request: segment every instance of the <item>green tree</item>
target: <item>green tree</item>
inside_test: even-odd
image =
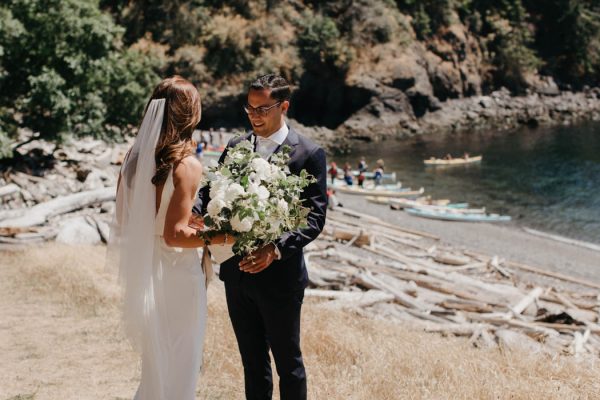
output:
[[[354,51],[343,42],[339,31],[333,19],[318,14],[313,16],[307,14],[301,23],[299,35],[297,40],[297,44],[304,66],[307,71],[317,72],[325,76],[331,75],[336,76],[344,76],[348,70],[351,62],[354,57]]]
[[[137,122],[148,93],[158,80],[153,61],[138,51],[123,48],[121,41],[122,28],[114,24],[110,15],[100,12],[97,2],[92,0],[10,0],[6,5],[0,6],[0,50],[2,54],[0,69],[0,135],[14,135],[16,126],[28,128],[46,138],[59,140],[66,134],[103,136],[114,132],[110,125],[122,126]]]
[[[129,1],[101,0],[101,8],[109,10],[119,24],[125,27],[124,39],[127,44],[132,44],[144,37],[149,33],[154,41],[169,45],[173,51],[182,46],[195,44],[196,40],[203,32],[206,25],[209,21],[209,9],[205,4],[211,2],[207,0],[135,0]]]
[[[413,16],[413,27],[419,39],[423,40],[433,35],[441,28],[450,25],[453,21],[452,16],[457,4],[457,0],[398,0],[397,5],[399,9]]]
[[[535,41],[540,53],[547,61],[544,71],[558,77],[560,81],[574,84],[579,87],[584,84],[598,84],[600,80],[600,4],[594,0],[547,0],[542,3],[530,0],[525,2],[533,15],[537,27]]]

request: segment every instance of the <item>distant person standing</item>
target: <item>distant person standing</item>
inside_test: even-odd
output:
[[[197,143],[196,148],[196,157],[199,161],[200,160],[203,158],[203,142],[201,141]]]
[[[203,139],[201,143],[202,145],[203,152],[207,150],[208,150],[208,139],[205,137],[203,137]]]
[[[330,167],[328,171],[329,174],[331,179],[331,184],[333,185],[335,182],[335,180],[337,177],[338,172],[336,163],[332,161],[330,164]]]
[[[384,169],[384,162],[382,159],[378,159],[376,163],[377,167],[374,171],[375,186],[378,186],[382,184]]]
[[[358,176],[357,178],[358,186],[362,188],[363,186],[364,188],[365,175],[365,171],[360,171]]]
[[[350,163],[346,162],[344,165],[343,170],[344,176],[344,180],[346,183],[346,184],[350,186],[353,185],[353,180],[352,171]]]
[[[361,172],[366,172],[368,168],[368,166],[366,162],[364,155],[363,157],[361,157],[359,162],[358,165],[358,171]]]
[[[213,128],[210,128],[209,133],[210,141],[210,145],[213,146],[215,145],[215,141]]]
[[[219,150],[221,150],[223,148],[224,144],[224,128],[220,128],[219,135]]]
[[[374,174],[375,186],[377,186],[381,185],[383,177],[383,169],[379,167],[378,167],[374,170]]]

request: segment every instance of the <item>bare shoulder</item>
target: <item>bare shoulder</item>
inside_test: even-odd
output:
[[[202,176],[203,167],[201,162],[193,156],[188,156],[183,159],[175,166],[174,173],[174,180],[176,185],[182,182],[198,182]]]

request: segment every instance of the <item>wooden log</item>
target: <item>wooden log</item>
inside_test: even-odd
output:
[[[11,183],[10,184],[0,187],[0,198],[14,194],[19,193],[21,189],[18,185]]]
[[[328,216],[327,223],[333,225],[340,226],[346,228],[351,228],[368,229],[373,232],[390,234],[396,237],[401,237],[407,239],[419,240],[423,238],[420,236],[405,232],[385,226],[380,225],[377,223],[369,220],[365,221],[354,217],[346,217],[330,213]]]
[[[378,224],[382,226],[388,227],[401,232],[408,233],[419,236],[435,240],[439,240],[439,237],[431,234],[415,230],[406,229],[390,223],[388,223],[378,218],[370,216],[345,208],[340,209],[336,210],[344,214],[350,215],[358,218],[362,218],[363,220],[372,222]]]
[[[562,301],[558,299],[559,298],[555,295],[559,292],[553,292],[555,293],[550,293],[546,295],[545,294],[541,294],[540,299],[550,302],[563,305],[569,308],[573,307],[567,304],[571,304],[579,309],[586,310],[594,310],[600,306],[597,302],[590,302],[579,299],[576,299],[571,296],[567,298],[566,294],[560,294],[564,299],[568,299],[567,302]]]
[[[320,298],[331,299],[340,299],[357,298],[355,297],[367,292],[357,292],[341,290],[329,290],[308,288],[305,291],[305,296],[308,297]]]
[[[521,298],[522,294],[520,290],[514,286],[501,283],[490,284],[463,274],[455,272],[446,273],[442,271],[436,270],[436,267],[422,260],[411,259],[393,250],[387,249],[387,253],[392,254],[399,261],[405,264],[407,268],[439,278],[448,282],[452,282],[472,288],[476,288],[481,291],[488,294],[493,294],[506,301],[512,300],[516,297]],[[410,268],[411,264],[417,264],[419,268]]]
[[[441,271],[446,272],[467,271],[469,270],[484,269],[487,267],[487,263],[479,262],[476,262],[465,265],[456,267],[451,267],[437,268]]]
[[[520,314],[541,295],[545,291],[541,287],[537,287],[532,290],[523,298],[515,305],[511,307],[511,311],[516,314]]]
[[[413,308],[424,311],[429,310],[431,306],[416,299],[399,290],[397,290],[385,282],[372,275],[370,272],[366,271],[367,272],[362,272],[353,277],[354,282],[367,288],[380,290],[394,295],[396,302],[406,307]]]
[[[600,284],[598,283],[570,276],[556,272],[550,271],[520,263],[509,261],[504,262],[508,267],[522,270],[546,276],[565,281],[579,284],[585,286],[600,289]],[[465,254],[483,257],[488,259],[490,258],[477,252],[469,251],[465,251]]]
[[[558,334],[558,332],[572,332],[581,330],[587,327],[583,325],[574,325],[533,321],[529,321],[513,319],[507,319],[506,316],[498,315],[490,315],[466,312],[468,314],[468,318],[481,321],[485,321],[489,323],[501,325],[511,325],[517,327],[525,328],[546,333],[554,332],[554,334]],[[600,327],[589,328],[592,333],[600,333]]]
[[[44,224],[49,218],[66,213],[94,204],[115,199],[115,188],[113,187],[78,193],[54,199],[44,203],[39,204],[31,208],[21,217],[7,219],[0,221],[0,227],[27,227]]]
[[[372,260],[364,259],[360,259],[355,256],[344,254],[337,254],[338,259],[345,261],[353,265],[365,267],[369,269],[374,269],[389,268],[388,273],[398,278],[408,281],[412,280],[419,286],[442,293],[451,294],[461,298],[488,303],[492,305],[497,305],[506,304],[514,299],[520,299],[523,295],[517,288],[503,284],[491,284],[463,275],[455,273],[445,273],[421,266],[415,267],[408,264],[400,264],[397,262],[387,262],[380,260],[376,265]]]
[[[583,334],[580,331],[574,332],[574,338],[571,347],[573,354],[577,356],[584,352],[584,345],[588,340],[590,336],[591,331],[589,329],[585,330]]]
[[[420,250],[427,251],[431,246],[419,243],[413,239],[401,237],[397,235],[388,233],[384,231],[378,231],[377,233],[378,237],[382,237],[387,239],[387,243],[397,245],[395,244],[400,244],[414,248]],[[415,240],[420,240],[419,238]]]
[[[318,286],[325,286],[333,284],[344,284],[346,279],[346,275],[341,273],[323,268],[312,262],[307,269],[310,281],[316,280],[322,283]]]
[[[493,307],[487,304],[483,303],[470,302],[450,300],[447,300],[443,302],[437,304],[443,307],[448,309],[469,311],[473,312],[484,313],[489,313],[494,311]]]
[[[512,277],[512,274],[502,267],[500,266],[501,262],[497,256],[493,256],[487,264],[489,267],[495,270],[503,276],[509,279],[513,278]]]
[[[26,232],[17,234],[13,237],[0,236],[0,243],[16,245],[29,244],[45,242],[52,239],[57,236],[57,230],[49,228],[51,229],[47,229],[41,230],[37,232]]]
[[[357,246],[368,246],[371,242],[372,239],[370,235],[365,234],[361,234],[360,231],[356,232],[335,228],[331,229],[327,227],[322,231],[327,235],[329,235],[337,239],[347,241],[353,241],[352,243]]]
[[[449,253],[437,253],[433,258],[436,262],[449,265],[461,266],[466,265],[471,259],[466,257]]]
[[[23,208],[24,209],[16,209],[0,210],[0,221],[7,219],[11,219],[20,217],[26,214],[27,213],[27,209]]]

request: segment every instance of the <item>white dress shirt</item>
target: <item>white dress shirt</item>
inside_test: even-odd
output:
[[[280,129],[272,134],[268,137],[255,136],[256,138],[256,151],[262,158],[267,159],[273,154],[278,147],[282,145],[286,138],[289,132],[289,129],[285,123],[284,123]]]
[[[268,137],[255,136],[256,138],[256,151],[263,159],[268,159],[286,139],[289,132],[289,129],[285,123],[284,123],[280,129]],[[275,245],[275,252],[277,260],[281,259],[281,254],[279,249]]]

